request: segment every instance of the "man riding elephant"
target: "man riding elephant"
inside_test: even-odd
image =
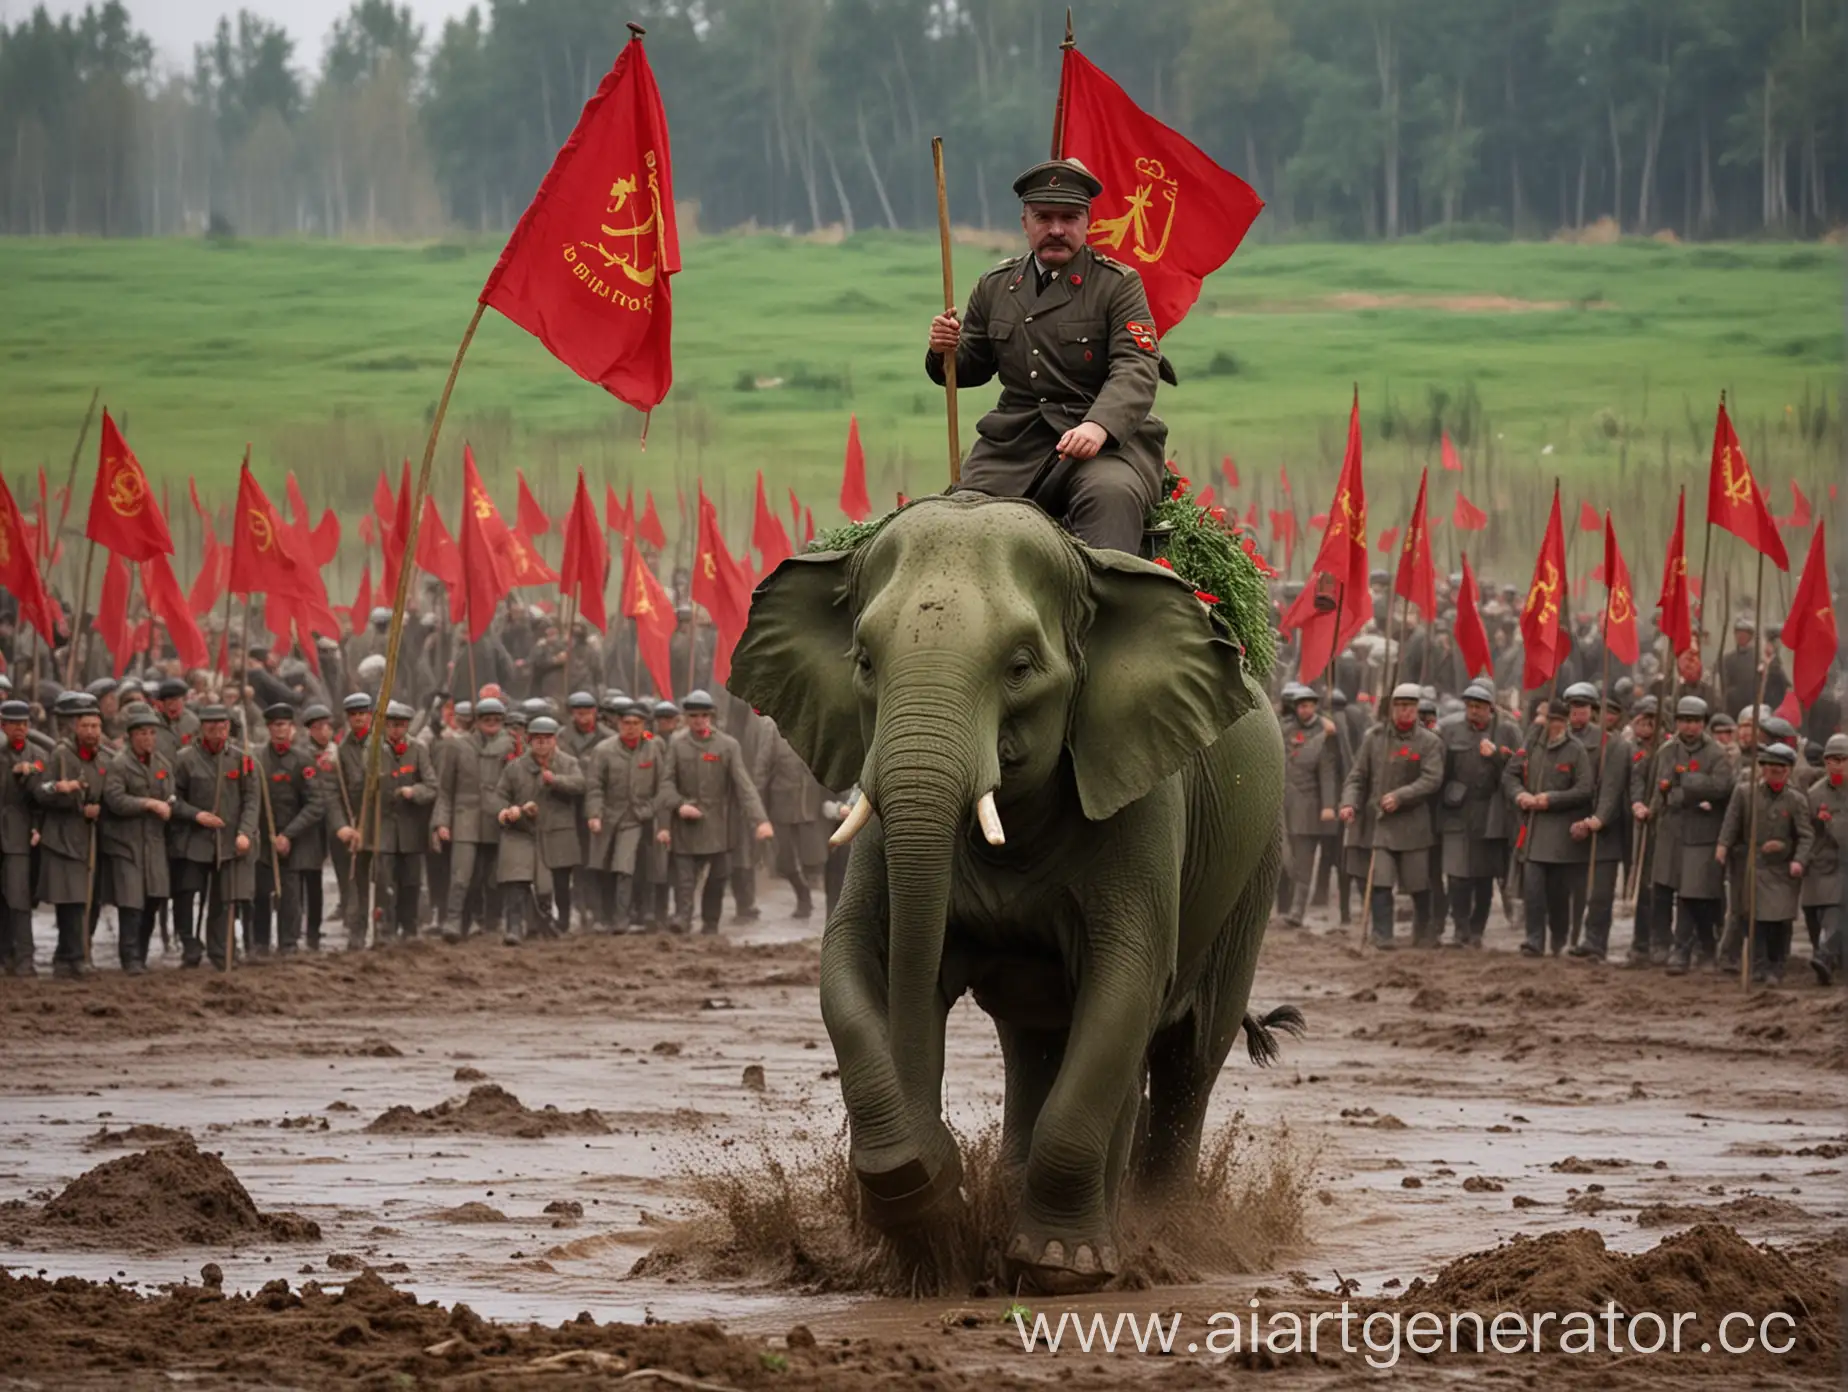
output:
[[[944,355],[954,352],[958,387],[979,386],[998,375],[1003,391],[995,408],[981,418],[957,488],[991,495],[1032,499],[1090,545],[1137,553],[1147,512],[1159,499],[1168,428],[1152,411],[1158,380],[1176,381],[1161,353],[1139,273],[1087,246],[1090,202],[1102,192],[1102,184],[1076,159],[1036,164],[1015,181],[1029,253],[1003,261],[981,276],[961,319],[949,309],[932,320],[925,368],[934,382],[944,382]]]

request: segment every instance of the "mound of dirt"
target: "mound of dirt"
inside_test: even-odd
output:
[[[1729,1312],[1743,1312],[1757,1322],[1772,1311],[1790,1315],[1795,1346],[1780,1362],[1809,1363],[1832,1358],[1841,1345],[1835,1283],[1826,1267],[1768,1247],[1752,1246],[1730,1227],[1707,1221],[1666,1239],[1648,1251],[1633,1256],[1607,1250],[1599,1233],[1585,1228],[1514,1239],[1498,1248],[1465,1256],[1445,1266],[1431,1283],[1414,1282],[1397,1304],[1439,1310],[1584,1312],[1599,1317],[1612,1302],[1622,1314],[1695,1312],[1696,1320],[1682,1330],[1683,1349],[1718,1340],[1718,1321]],[[1548,1333],[1549,1347],[1556,1347],[1556,1334]]]
[[[1678,1226],[1705,1222],[1724,1221],[1733,1223],[1794,1224],[1811,1222],[1814,1216],[1794,1203],[1768,1196],[1744,1196],[1715,1205],[1655,1203],[1642,1208],[1636,1215],[1637,1226],[1648,1228]]]
[[[964,1171],[960,1205],[915,1240],[895,1241],[866,1228],[858,1219],[859,1193],[844,1150],[835,1138],[809,1140],[805,1147],[767,1140],[729,1150],[725,1167],[714,1168],[710,1151],[684,1158],[685,1183],[698,1205],[693,1217],[669,1230],[631,1269],[631,1276],[683,1275],[703,1281],[740,1279],[815,1292],[868,1291],[888,1295],[1000,1295],[1008,1290],[1001,1261],[1018,1205],[1012,1176],[1003,1163],[997,1126],[959,1141]],[[1125,1201],[1120,1216],[1120,1270],[1111,1289],[1136,1289],[1198,1281],[1209,1275],[1263,1270],[1302,1238],[1310,1165],[1287,1131],[1256,1133],[1237,1115],[1204,1144],[1194,1185],[1157,1205]]]
[[[253,1239],[286,1242],[313,1241],[320,1237],[319,1225],[294,1213],[261,1213],[242,1184],[217,1155],[200,1150],[187,1138],[107,1161],[76,1179],[29,1221],[40,1238],[59,1233],[143,1249],[216,1244]]]
[[[569,1114],[549,1105],[538,1111],[527,1108],[514,1094],[492,1082],[473,1087],[465,1098],[450,1100],[420,1111],[403,1104],[391,1107],[366,1127],[367,1132],[402,1135],[475,1134],[527,1139],[564,1135],[608,1135],[613,1127],[593,1108]]]
[[[105,1126],[87,1138],[84,1143],[85,1150],[117,1149],[164,1144],[179,1141],[192,1141],[191,1133],[182,1128],[172,1128],[155,1124],[132,1124],[119,1130],[112,1130]]]
[[[809,1391],[823,1386],[853,1392],[919,1379],[946,1392],[979,1386],[987,1391],[1028,1385],[1016,1377],[946,1372],[940,1367],[941,1349],[928,1342],[818,1341],[797,1329],[786,1339],[728,1335],[712,1323],[597,1324],[587,1312],[552,1329],[536,1323],[493,1326],[460,1303],[451,1309],[396,1289],[368,1269],[333,1291],[308,1281],[295,1290],[278,1278],[249,1296],[185,1285],[153,1298],[72,1277],[49,1280],[0,1274],[0,1365],[25,1385],[133,1388],[168,1385],[167,1374],[196,1380],[205,1366],[245,1387],[478,1387],[606,1388],[636,1369],[660,1369],[665,1378],[645,1378],[637,1385]]]

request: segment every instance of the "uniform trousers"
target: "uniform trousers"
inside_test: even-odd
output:
[[[1775,980],[1781,979],[1789,954],[1793,932],[1793,920],[1757,920],[1752,937],[1752,979],[1756,982],[1769,978]]]
[[[425,869],[425,852],[378,852],[361,858],[373,861],[370,878],[377,889],[381,940],[389,933],[401,939],[415,938],[418,931],[421,887]]]
[[[446,925],[454,923],[465,936],[471,922],[470,910],[477,910],[482,927],[490,928],[501,919],[502,893],[495,876],[498,846],[492,843],[453,842],[451,846],[448,889],[442,922]]]
[[[283,869],[279,881],[272,863],[267,857],[258,861],[256,876],[256,895],[249,912],[249,947],[258,956],[271,952],[272,922],[274,922],[276,945],[282,952],[293,952],[298,948],[301,928],[305,878],[313,872]]]
[[[1602,957],[1607,954],[1613,918],[1615,896],[1621,860],[1599,860],[1594,862],[1589,872],[1589,894],[1585,894],[1587,877],[1583,870],[1574,878],[1579,892],[1584,897],[1583,928],[1584,945],[1591,955]]]
[[[1021,479],[1022,465],[1011,462],[971,460],[963,469],[957,489],[1003,496],[1021,496],[1033,500],[1087,545],[1139,554],[1148,510],[1156,503],[1157,481],[1116,454],[1100,454],[1088,460],[1057,459],[1050,468]]]
[[[1725,910],[1724,899],[1693,898],[1678,894],[1671,963],[1685,969],[1693,962],[1713,960],[1717,951],[1716,937],[1722,926]]]
[[[33,902],[30,854],[8,854],[0,857],[0,967],[19,975],[32,975],[34,951],[30,916]]]
[[[699,914],[703,932],[716,932],[723,909],[724,896],[731,870],[729,851],[701,854],[673,853],[672,870],[674,881],[674,923],[681,932],[691,927],[696,888],[702,871],[706,876],[703,888],[699,892]]]
[[[166,902],[163,898],[149,898],[140,909],[117,907],[119,963],[125,971],[145,968],[159,912]]]
[[[1563,949],[1569,937],[1571,922],[1571,890],[1575,879],[1582,886],[1586,868],[1581,864],[1539,863],[1529,860],[1523,870],[1523,893],[1526,932],[1524,948],[1532,954],[1542,954],[1547,950],[1549,937],[1554,953]]]
[[[1485,932],[1487,919],[1493,904],[1496,879],[1492,875],[1479,877],[1448,876],[1448,904],[1454,927],[1454,942],[1460,946],[1480,946]]]

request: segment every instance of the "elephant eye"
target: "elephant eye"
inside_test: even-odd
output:
[[[862,677],[870,680],[873,674],[873,664],[869,654],[863,650],[859,650],[855,655],[856,672]]]
[[[1031,652],[1024,650],[1016,654],[1009,664],[1007,672],[1008,681],[1015,684],[1023,683],[1033,675],[1035,668],[1034,658]]]

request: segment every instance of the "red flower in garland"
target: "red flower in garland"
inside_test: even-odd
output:
[[[1175,483],[1168,497],[1173,500],[1179,500],[1185,496],[1190,480],[1183,476],[1174,475]]]
[[[1219,604],[1220,601],[1218,597],[1202,590],[1194,590],[1194,597],[1205,605],[1212,606]]]
[[[1156,557],[1153,563],[1172,572],[1174,568],[1171,562],[1164,557]]]
[[[1260,553],[1250,534],[1242,534],[1239,539],[1241,548],[1261,574],[1267,577],[1275,577],[1277,572]]]

